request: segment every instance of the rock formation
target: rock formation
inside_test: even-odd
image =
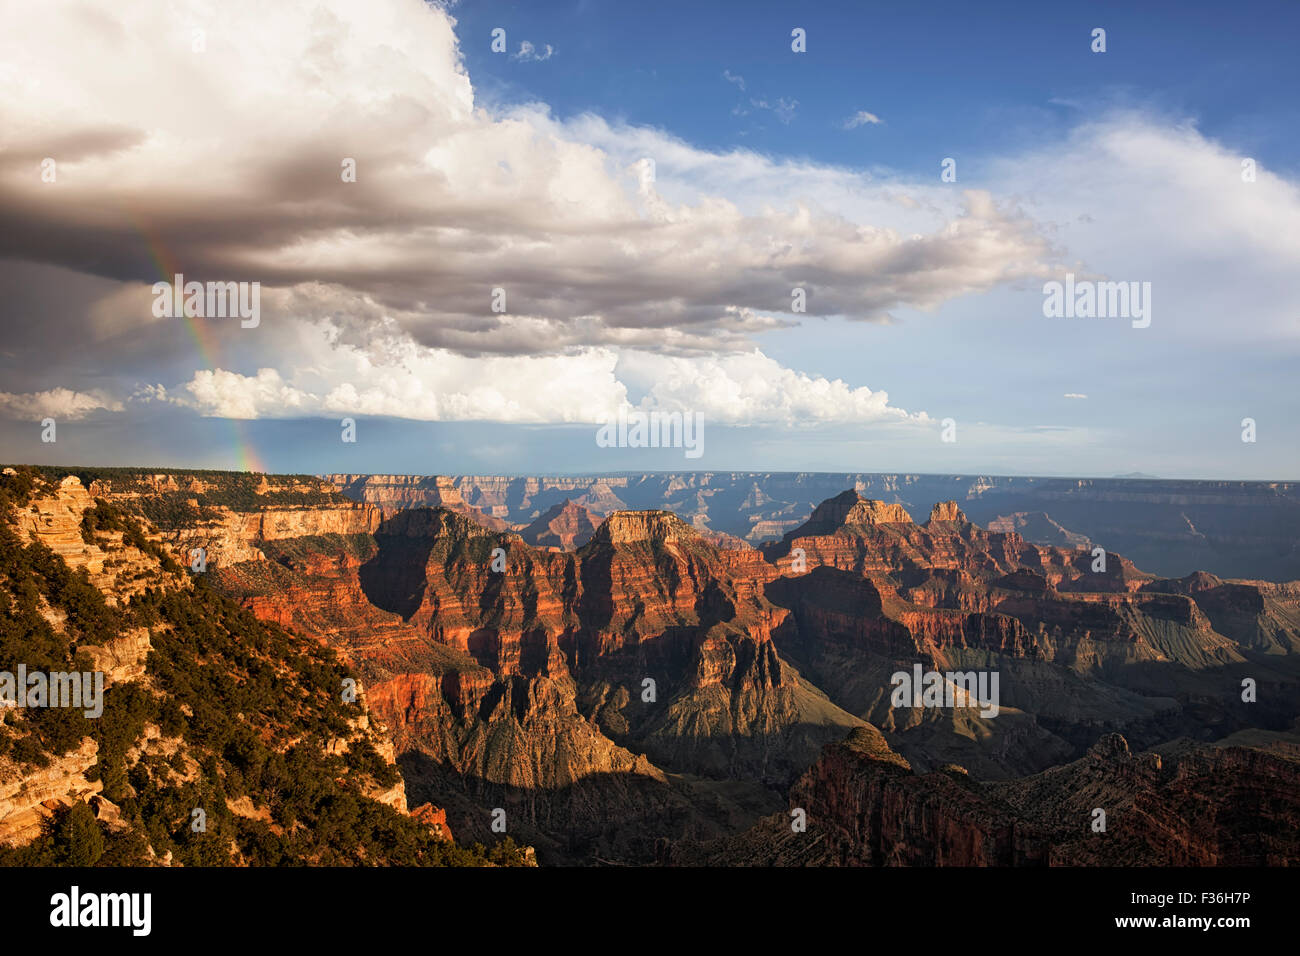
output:
[[[590,512],[569,499],[561,504],[557,504],[536,519],[520,532],[521,537],[530,544],[539,547],[552,547],[567,551],[575,550],[590,540],[596,528]]]
[[[1300,859],[1300,762],[1256,749],[1181,745],[1165,753],[1134,753],[1117,733],[1102,737],[1081,759],[1033,776],[996,784],[978,784],[958,766],[918,775],[872,727],[862,727],[830,747],[790,791],[789,804],[806,814],[807,832],[796,832],[787,813],[777,814],[739,836],[708,843],[684,843],[671,848],[665,862],[696,865],[837,866],[1287,866]]]
[[[1201,569],[1227,577],[1289,581],[1300,577],[1300,485],[1288,482],[1180,481],[1139,478],[1092,479],[851,473],[762,473],[700,472],[617,476],[557,477],[443,476],[439,477],[328,475],[353,498],[402,507],[453,505],[450,491],[469,506],[519,529],[568,498],[601,518],[617,510],[669,509],[687,521],[757,543],[779,538],[805,521],[815,505],[849,488],[870,499],[903,506],[916,522],[923,521],[935,501],[952,501],[976,523],[997,531],[1018,531],[1031,543],[1073,548],[1096,544],[1125,554],[1146,570],[1174,578]]]
[[[1129,851],[1155,862],[1229,860],[1225,834],[1199,835],[1172,823],[1210,772],[1225,775],[1215,800],[1254,799],[1264,770],[1287,777],[1290,758],[1278,739],[1294,716],[1300,624],[1300,585],[1194,574],[1170,580],[1142,571],[1124,554],[1029,541],[1021,531],[984,529],[964,513],[999,485],[970,479],[965,493],[916,508],[846,490],[802,507],[781,500],[810,485],[807,475],[741,482],[737,475],[607,479],[418,479],[401,476],[333,476],[327,490],[277,477],[235,494],[219,476],[165,475],[95,481],[99,499],[138,514],[152,542],[180,558],[189,546],[211,550],[209,582],[263,620],[329,647],[359,670],[376,724],[354,730],[380,734],[379,755],[401,766],[403,782],[367,794],[415,816],[467,840],[489,840],[491,812],[504,809],[512,837],[535,845],[543,862],[721,859],[885,864],[1066,863],[1113,858],[1072,837],[1073,793],[1105,792],[1123,817],[1154,800]],[[50,491],[22,527],[57,543],[93,574],[111,575],[114,562],[148,558],[116,533],[81,534],[80,517],[95,500],[71,485]],[[1000,710],[993,717],[966,706],[899,708],[891,698],[893,674],[913,669],[997,673]],[[123,634],[84,648],[123,680],[137,679],[150,636]],[[758,549],[718,529],[725,509],[785,530]],[[796,799],[808,812],[815,844],[789,839],[769,815]],[[1249,833],[1270,860],[1294,852],[1251,831],[1260,818],[1235,820],[1224,832]],[[665,507],[626,505],[690,499],[690,522]],[[899,477],[887,493],[910,494],[921,482]],[[596,523],[591,498],[620,504]],[[1161,750],[1164,770],[1127,752]],[[1260,690],[1256,704],[1241,701],[1246,677]],[[1089,778],[1097,767],[1127,784]]]

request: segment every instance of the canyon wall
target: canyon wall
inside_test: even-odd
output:
[[[697,472],[557,477],[325,475],[353,498],[379,504],[387,510],[415,506],[462,506],[517,527],[528,525],[549,509],[570,499],[600,518],[617,510],[670,509],[691,524],[756,542],[778,538],[807,520],[815,505],[849,488],[870,499],[902,506],[915,521],[922,521],[935,501],[952,500],[977,523],[998,530],[1018,530],[1034,543],[1078,547],[1088,543],[1123,553],[1147,571],[1173,578],[1200,570],[1231,577],[1284,581],[1300,579],[1300,485],[1294,482],[1214,481],[848,473]]]

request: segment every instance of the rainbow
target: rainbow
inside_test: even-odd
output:
[[[149,257],[161,280],[171,285],[175,276],[184,272],[179,263],[156,235],[152,233],[138,217],[128,212],[128,219],[143,238]],[[201,318],[182,317],[185,326],[194,342],[201,361],[210,372],[220,368],[220,350],[214,330]],[[245,421],[238,419],[224,418],[231,430],[238,469],[247,472],[265,472],[265,467],[247,434]]]

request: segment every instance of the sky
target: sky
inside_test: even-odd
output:
[[[228,468],[294,472],[553,474],[652,470],[869,471],[1289,480],[1300,478],[1300,307],[1299,5],[1292,3],[811,3],[421,2],[417,0],[135,0],[131,3],[0,1],[0,461]],[[691,415],[704,436],[695,451],[596,440],[619,412]],[[174,314],[168,285],[179,272],[187,282],[242,284],[247,315]],[[1134,293],[1122,314],[1049,315],[1049,289],[1065,285]]]

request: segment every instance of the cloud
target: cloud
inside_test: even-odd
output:
[[[1086,399],[1089,397],[1085,394],[1079,393],[1064,393],[1063,397],[1067,399]]]
[[[7,418],[39,420],[50,417],[58,421],[73,421],[83,419],[98,410],[121,412],[125,406],[100,391],[80,392],[63,387],[43,391],[16,394],[7,392],[0,392],[0,414]]]
[[[199,370],[185,387],[192,397],[192,402],[186,403],[179,399],[171,399],[177,403],[190,404],[206,415],[239,419],[254,419],[265,416],[270,410],[278,417],[299,416],[319,411],[316,397],[285,384],[276,368],[261,368],[255,376],[246,376],[219,368],[214,370]]]
[[[538,62],[547,60],[556,52],[550,44],[544,44],[544,52],[539,53],[531,41],[523,40],[516,54],[511,54],[511,59],[518,61],[529,61]]]
[[[808,315],[840,315],[881,322],[902,306],[923,308],[1043,270],[1047,244],[1015,209],[979,195],[897,227],[842,213],[806,195],[828,175],[851,179],[859,191],[872,185],[862,175],[826,170],[784,182],[790,164],[745,157],[771,202],[737,204],[724,175],[736,156],[696,151],[699,179],[718,187],[680,201],[639,178],[632,163],[579,136],[580,125],[558,124],[540,107],[491,114],[477,106],[449,18],[441,9],[391,0],[365,5],[329,0],[271,7],[260,0],[231,0],[214,19],[199,0],[144,0],[96,12],[67,0],[21,7],[0,45],[15,82],[0,87],[0,121],[12,146],[0,158],[0,253],[137,283],[159,279],[159,255],[188,275],[222,281],[259,281],[266,296],[317,284],[334,288],[337,307],[389,315],[423,344],[477,354],[518,352],[551,343],[592,347],[646,344],[659,335],[675,350],[747,350],[755,332],[800,320],[789,311],[794,286],[807,289]],[[44,184],[11,155],[44,155],[52,139],[81,144],[59,160],[59,181]],[[104,308],[101,325],[121,334],[131,294]],[[798,103],[784,98],[756,103],[788,121]],[[193,54],[188,38],[195,23],[207,29],[207,53]],[[491,311],[495,288],[508,294],[507,313]],[[355,183],[340,175],[344,160],[356,161]],[[148,62],[148,71],[121,71],[121,62]]]
[[[733,74],[725,68],[722,75],[726,81],[735,85],[743,92],[746,88],[745,80],[743,76],[737,74]]]
[[[108,6],[53,0],[14,7],[0,39],[0,258],[0,299],[6,303],[6,409],[26,405],[51,380],[107,408],[146,380],[132,400],[183,403],[206,414],[275,417],[356,413],[454,421],[588,422],[622,400],[698,409],[721,422],[907,422],[920,413],[893,408],[881,389],[805,374],[773,350],[782,330],[823,316],[924,326],[936,309],[967,324],[970,368],[998,364],[1014,314],[989,299],[955,303],[1009,286],[1029,289],[1027,313],[1038,320],[1037,282],[1072,270],[1154,283],[1159,306],[1149,336],[1153,348],[1211,336],[1250,348],[1295,336],[1293,281],[1300,264],[1300,195],[1292,181],[1260,165],[1255,183],[1241,181],[1241,155],[1176,117],[1089,109],[1067,137],[989,161],[963,160],[960,185],[938,183],[937,169],[914,175],[736,150],[702,150],[666,131],[585,114],[556,119],[543,104],[487,109],[476,97],[447,14],[419,3],[230,0],[216,17],[200,0],[148,0]],[[261,281],[263,320],[257,330],[207,323],[199,330],[213,358],[198,372],[186,324],[150,315],[148,285],[173,267],[201,280]],[[1093,347],[1117,362],[1150,358],[1097,335],[1061,348],[1063,330],[1043,339],[1041,367],[1053,375]],[[87,342],[119,380],[97,400],[84,377]],[[799,103],[740,91],[738,101],[794,120]],[[189,34],[196,22],[207,30],[207,54],[192,53]],[[58,181],[40,182],[39,159],[57,158]],[[339,177],[344,158],[357,160],[357,182]],[[807,313],[791,311],[793,289],[806,291]],[[506,292],[506,312],[491,311],[495,288]]]
[[[1254,183],[1242,180],[1244,153],[1203,134],[1193,122],[1150,110],[1109,111],[1072,129],[1064,138],[992,163],[980,176],[994,189],[1017,192],[1027,214],[1031,214],[1083,270],[1115,280],[1151,281],[1157,308],[1152,322],[1175,330],[1181,341],[1297,340],[1300,330],[1294,318],[1294,276],[1300,268],[1300,190],[1294,182],[1259,164]]]
[[[866,111],[859,111],[851,117],[844,121],[843,128],[847,130],[853,129],[865,125],[877,125],[883,122],[876,114]]]
[[[797,100],[780,97],[770,102],[765,98],[749,98],[750,105],[757,109],[772,112],[779,121],[788,125],[794,118],[799,104]]]
[[[854,387],[839,379],[831,380],[786,368],[757,349],[745,354],[710,357],[663,356],[650,353],[629,353],[620,361],[619,370],[630,384],[645,383],[649,386],[642,407],[674,411],[694,411],[711,421],[729,424],[766,424],[793,425],[819,423],[867,423],[890,422],[923,424],[932,421],[924,412],[912,414],[890,405],[887,393],[865,387]]]
[[[392,328],[364,346],[343,341],[331,321],[302,326],[297,348],[298,362],[283,370],[264,366],[251,376],[225,369],[198,370],[180,390],[147,385],[136,392],[135,401],[165,401],[194,409],[204,415],[244,419],[339,415],[368,415],[430,421],[493,421],[526,424],[599,423],[624,406],[693,411],[711,421],[741,424],[927,422],[928,416],[889,406],[887,393],[789,370],[759,351],[727,356],[667,356],[643,349],[582,348],[566,354],[467,357],[448,350],[425,347]]]

